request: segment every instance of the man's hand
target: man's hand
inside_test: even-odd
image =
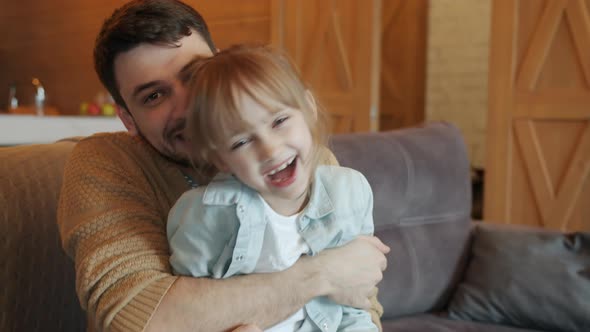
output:
[[[358,238],[341,247],[322,251],[317,257],[309,259],[320,269],[323,278],[327,283],[327,296],[337,303],[363,309],[369,309],[371,305],[369,298],[375,294],[376,290],[375,286],[383,277],[382,272],[386,269],[387,263],[385,255],[391,249],[374,236],[359,236]]]
[[[261,328],[269,327],[285,319],[316,296],[328,296],[337,303],[364,309],[370,309],[369,297],[375,294],[375,286],[382,278],[382,272],[386,267],[385,253],[390,249],[375,237],[361,236],[344,246],[326,250],[313,257],[304,256],[290,268],[281,272],[243,275],[220,280],[203,278],[180,277],[169,289],[150,321],[146,331],[174,330],[179,331],[212,331],[227,330],[237,332],[260,332]],[[257,325],[244,325],[252,322]]]

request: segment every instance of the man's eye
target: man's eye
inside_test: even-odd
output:
[[[289,117],[287,116],[282,116],[274,121],[273,126],[273,127],[277,127],[281,125],[288,120]]]
[[[231,148],[232,151],[236,150],[242,147],[247,144],[250,140],[245,138],[243,139],[241,139],[233,143],[230,148]]]
[[[151,93],[144,98],[144,104],[148,105],[151,104],[155,103],[156,101],[162,97],[162,93],[160,91],[156,91],[156,92]]]

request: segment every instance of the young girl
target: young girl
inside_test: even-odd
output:
[[[325,154],[325,130],[313,96],[306,88],[287,59],[265,47],[236,46],[208,58],[200,59],[187,68],[192,104],[187,121],[187,135],[192,145],[192,162],[211,179],[207,185],[186,192],[170,211],[167,228],[171,251],[170,261],[175,274],[224,278],[239,274],[275,272],[289,268],[302,255],[315,255],[324,249],[342,245],[362,234],[373,234],[372,208],[373,202],[371,188],[362,173],[343,167],[320,165],[320,156]],[[286,320],[272,327],[267,331],[378,331],[368,312],[337,304],[321,296],[314,299]]]

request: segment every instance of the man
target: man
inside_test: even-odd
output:
[[[271,326],[287,317],[316,296],[326,296],[339,303],[372,310],[378,317],[378,304],[375,300],[375,285],[381,278],[386,265],[385,254],[389,249],[374,237],[360,238],[341,248],[326,251],[320,255],[299,260],[291,269],[276,273],[242,276],[221,280],[172,276],[170,271],[168,246],[166,238],[166,220],[169,209],[182,193],[198,183],[199,179],[187,160],[188,143],[183,136],[187,106],[187,94],[180,73],[195,55],[211,55],[215,49],[205,22],[193,8],[175,0],[136,0],[123,5],[106,20],[96,41],[95,66],[100,79],[118,104],[118,114],[129,133],[101,134],[86,138],[78,143],[66,165],[58,215],[58,222],[64,248],[75,261],[77,276],[77,291],[82,307],[88,312],[89,328],[117,331],[218,331],[236,329],[254,331]]]

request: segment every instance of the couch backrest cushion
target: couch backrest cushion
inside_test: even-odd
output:
[[[359,170],[367,177],[374,193],[374,218],[376,235],[392,249],[388,257],[388,267],[380,284],[379,299],[384,308],[384,319],[441,309],[448,300],[451,291],[463,269],[470,228],[471,192],[469,164],[462,136],[457,127],[444,123],[433,123],[421,127],[378,133],[335,135],[331,142],[331,147],[341,165]]]
[[[0,331],[81,331],[85,329],[85,320],[75,293],[75,281],[73,264],[62,249],[56,223],[56,210],[62,179],[63,165],[75,142],[65,141],[52,144],[9,147],[0,148],[0,232],[2,248],[0,278],[1,291],[0,300]]]

